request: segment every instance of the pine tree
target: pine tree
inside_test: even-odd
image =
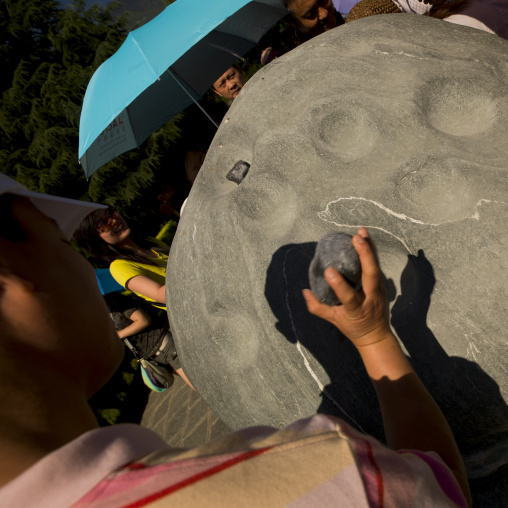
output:
[[[105,166],[87,182],[78,161],[78,141],[79,121],[84,94],[90,78],[99,65],[116,51],[126,37],[125,18],[115,19],[111,12],[117,5],[111,4],[105,9],[96,4],[86,10],[84,0],[75,0],[73,5],[63,8],[54,0],[0,0],[0,35],[3,41],[0,50],[4,65],[0,80],[0,170],[16,179],[32,190],[74,198],[108,203],[115,206],[128,216],[135,217],[142,222],[144,216],[151,215],[146,203],[146,187],[154,185],[163,169],[162,156],[179,138],[178,117],[161,129],[138,149],[117,158]]]

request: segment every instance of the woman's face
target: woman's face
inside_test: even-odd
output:
[[[94,217],[98,234],[103,241],[111,245],[118,245],[125,241],[130,235],[131,231],[123,217],[117,212],[111,209],[101,210],[95,212],[95,217]]]

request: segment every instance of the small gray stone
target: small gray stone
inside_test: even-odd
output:
[[[340,301],[325,279],[324,272],[327,268],[332,267],[338,271],[355,288],[361,277],[361,267],[358,255],[352,243],[352,236],[348,234],[340,232],[331,232],[322,237],[316,247],[315,255],[311,262],[309,269],[309,280],[311,289],[315,295],[320,301],[329,305],[340,305]]]

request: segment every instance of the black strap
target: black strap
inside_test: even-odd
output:
[[[131,343],[127,338],[123,338],[121,339],[125,344],[132,352],[134,356],[138,360],[142,358],[141,352],[131,344]],[[113,318],[113,314],[114,313],[110,312],[110,316],[112,320],[114,320]]]

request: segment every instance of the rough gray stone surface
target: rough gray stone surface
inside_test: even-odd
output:
[[[376,242],[390,297],[393,327],[413,365],[448,417],[465,459],[469,476],[476,480],[505,472],[508,462],[508,347],[506,338],[508,266],[508,42],[491,34],[420,16],[390,15],[366,18],[323,34],[263,68],[247,83],[222,122],[191,193],[170,253],[167,277],[169,314],[184,369],[201,395],[228,426],[234,429],[255,424],[283,425],[316,412],[336,414],[362,430],[383,439],[378,403],[356,351],[336,329],[307,313],[300,290],[308,286],[308,268],[317,241],[330,230],[354,233],[358,226],[367,226]],[[246,177],[239,186],[225,177],[238,159],[252,165]]]

